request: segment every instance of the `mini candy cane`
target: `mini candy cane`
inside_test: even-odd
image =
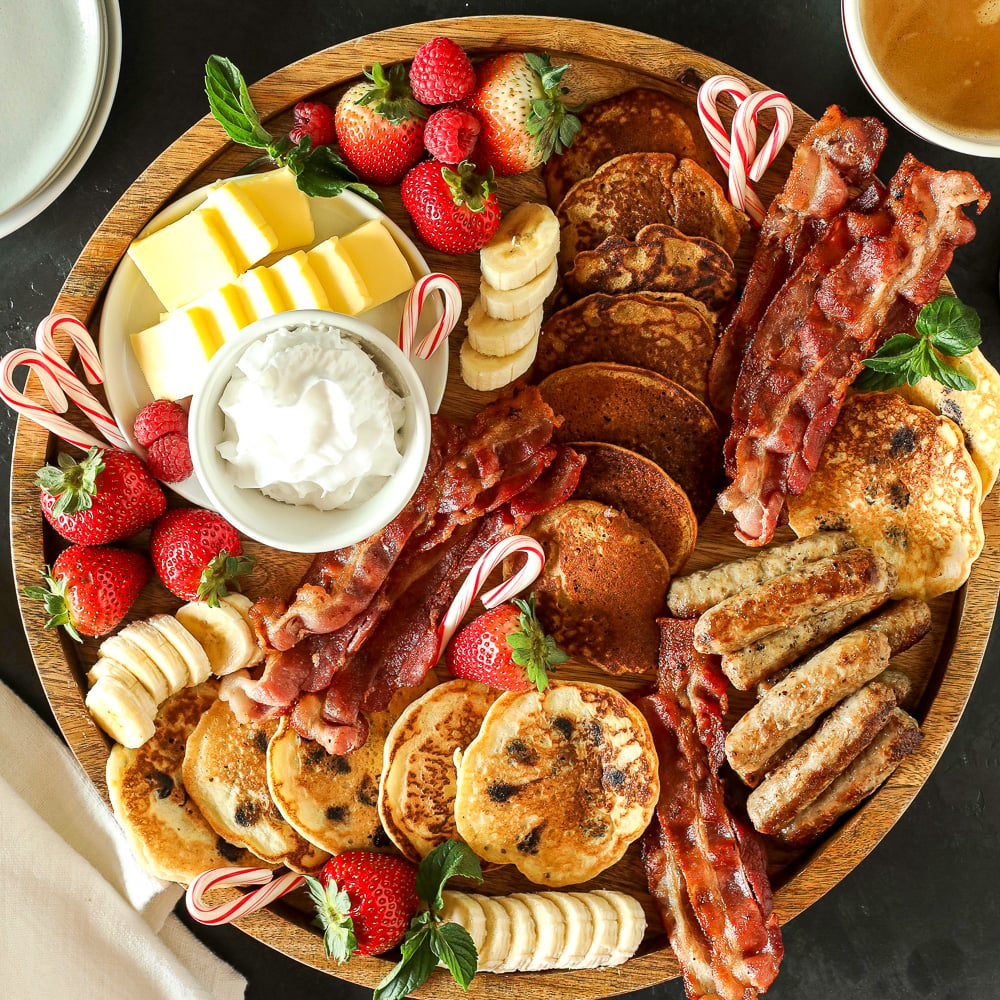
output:
[[[737,106],[750,96],[750,90],[744,82],[732,76],[720,75],[708,79],[699,89],[697,99],[697,111],[707,138],[724,170],[729,170],[731,150],[730,134],[726,130],[718,113],[717,102],[719,96],[725,92],[732,96]]]
[[[398,346],[408,358],[413,355],[427,361],[441,344],[445,342],[457,323],[461,310],[461,293],[458,285],[449,275],[433,273],[419,279],[410,291],[400,323]],[[441,291],[444,301],[443,315],[433,329],[422,339],[414,352],[413,343],[417,330],[419,318],[428,295],[434,291]]]
[[[265,869],[225,867],[207,871],[196,877],[187,889],[185,901],[188,912],[195,920],[208,925],[226,924],[265,907],[275,900],[304,884],[304,876],[288,872],[275,879],[273,871]],[[204,895],[213,888],[240,886],[253,884],[262,886],[246,894],[236,901],[209,906],[204,903]]]
[[[544,550],[536,540],[527,536],[515,535],[495,543],[478,559],[463,583],[438,629],[438,656],[442,652],[471,606],[483,584],[496,567],[507,557],[517,552],[523,552],[527,557],[523,566],[508,579],[482,596],[482,603],[485,608],[490,609],[510,599],[529,586],[537,578],[544,564]]]

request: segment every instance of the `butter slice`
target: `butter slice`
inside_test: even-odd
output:
[[[203,206],[153,234],[133,242],[127,252],[167,311],[175,311],[217,287],[235,280],[243,270],[239,254],[230,244],[219,213]]]
[[[240,278],[238,283],[243,291],[250,319],[252,321],[271,316],[292,308],[291,303],[286,301],[281,285],[276,280],[270,269],[266,267],[258,267],[249,271]]]
[[[308,262],[324,287],[329,301],[329,308],[345,315],[354,316],[369,309],[375,304],[365,281],[350,255],[344,250],[341,239],[332,236],[307,253]]]
[[[193,306],[185,310],[174,313],[157,325],[132,335],[131,339],[134,352],[154,398],[176,400],[191,395],[200,386],[210,359],[223,343],[223,336],[211,312],[203,307]]]
[[[278,246],[278,238],[274,230],[245,191],[234,185],[223,185],[210,192],[205,205],[218,212],[233,247],[240,256],[241,271],[246,270],[274,251]]]
[[[249,300],[239,282],[224,285],[203,296],[187,307],[184,311],[198,308],[206,310],[210,313],[223,340],[228,340],[253,321],[254,317],[250,309]]]
[[[295,176],[285,167],[264,173],[240,176],[226,181],[219,187],[233,186],[247,196],[276,234],[278,242],[273,251],[282,252],[311,245],[315,237],[314,227],[308,196],[297,187]]]
[[[370,308],[381,304],[410,289],[415,282],[408,263],[392,235],[378,218],[369,221],[340,239],[341,249],[350,256],[362,276],[372,300]]]
[[[269,268],[284,298],[292,309],[330,309],[328,298],[319,279],[310,266],[305,252],[300,250],[286,255]]]

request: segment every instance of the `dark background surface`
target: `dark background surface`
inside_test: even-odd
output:
[[[0,242],[0,351],[32,343],[35,324],[46,314],[86,240],[128,185],[162,150],[208,110],[201,85],[204,60],[213,51],[230,56],[251,82],[319,49],[371,31],[424,19],[479,14],[534,13],[607,21],[670,39],[729,63],[785,93],[816,118],[832,102],[855,114],[880,113],[851,68],[841,33],[839,7],[832,0],[773,3],[709,0],[691,4],[629,0],[612,6],[593,2],[399,2],[383,10],[352,4],[250,0],[237,4],[211,0],[124,0],[122,76],[109,124],[96,150],[70,189],[36,220]],[[801,1000],[1000,997],[1000,738],[1000,650],[995,633],[963,719],[938,766],[912,806],[874,852],[837,887],[785,929],[785,965],[769,997]],[[298,964],[230,928],[198,929],[199,936],[249,978],[249,1000],[291,996],[360,998],[371,994]],[[996,288],[1000,251],[1000,206],[998,202],[983,216],[974,245],[960,250],[949,275],[959,295],[982,314],[986,354],[1000,363],[1000,307]],[[10,575],[9,546],[0,575],[0,676],[52,724],[22,631]],[[880,173],[886,180],[907,150],[939,168],[969,169],[1000,198],[1000,160],[967,157],[929,146],[889,122],[891,138]],[[0,479],[6,506],[14,417],[0,407],[4,475]],[[682,997],[679,980],[632,995],[636,1000]]]

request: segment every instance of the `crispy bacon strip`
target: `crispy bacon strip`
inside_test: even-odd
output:
[[[971,241],[976,229],[961,208],[976,201],[981,212],[990,198],[970,173],[956,171],[938,172],[907,155],[891,184],[884,209],[873,215],[843,213],[811,250],[768,308],[742,365],[733,406],[733,426],[725,448],[734,458],[733,482],[718,499],[721,508],[736,515],[738,538],[755,547],[770,542],[787,494],[797,494],[805,489],[840,410],[846,390],[879,340],[887,323],[899,320],[899,300],[918,306],[931,300],[957,246]]]
[[[831,106],[809,131],[797,149],[783,190],[773,199],[764,220],[748,277],[738,306],[721,337],[709,374],[709,393],[712,404],[719,412],[730,413],[742,358],[769,303],[833,220],[852,199],[862,212],[873,209],[880,199],[873,173],[886,143],[886,128],[873,118],[847,118],[838,106]]]
[[[660,687],[656,693],[637,700],[650,726],[659,759],[661,792],[656,814],[660,825],[660,843],[647,842],[645,861],[651,891],[666,914],[665,925],[685,970],[685,985],[690,997],[718,996],[726,1000],[745,1000],[767,990],[777,973],[783,951],[777,916],[773,913],[760,846],[747,828],[740,828],[725,806],[716,762],[700,737],[698,714],[711,715],[721,707],[716,698],[706,699],[699,709],[700,690],[714,690],[713,682],[699,679],[697,675],[706,670],[710,679],[718,668],[716,661],[693,650],[693,623],[661,621]],[[677,879],[683,883],[686,899],[677,892]],[[711,982],[706,975],[705,961],[710,956]],[[692,913],[701,935],[693,931]]]

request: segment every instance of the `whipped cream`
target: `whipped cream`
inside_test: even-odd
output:
[[[252,344],[240,358],[219,402],[225,416],[225,433],[216,450],[229,465],[235,484],[291,504],[312,506],[322,510],[354,508],[371,498],[400,467],[405,403],[388,385],[374,361],[359,345],[333,326],[311,324],[283,328]]]

